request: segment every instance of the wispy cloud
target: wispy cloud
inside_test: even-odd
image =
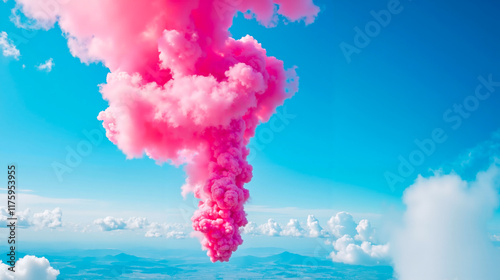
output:
[[[20,53],[20,52],[16,47],[12,41],[8,38],[8,34],[6,32],[2,31],[1,33],[0,31],[0,49],[2,50],[3,56],[8,57],[12,57],[17,60],[19,59]]]
[[[473,147],[460,154],[457,159],[452,162],[447,164],[454,170],[461,170],[465,169],[469,167],[473,167],[479,163],[481,163],[484,165],[488,165],[496,158],[500,158],[500,129],[491,134],[490,138],[486,140],[479,143]]]
[[[39,64],[40,65],[35,66],[38,70],[47,72],[51,72],[52,69],[55,65],[52,58],[49,59],[43,63]]]

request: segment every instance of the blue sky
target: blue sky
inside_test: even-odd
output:
[[[401,199],[404,189],[413,183],[418,174],[432,175],[432,170],[457,168],[455,163],[464,153],[486,141],[500,128],[498,89],[485,100],[454,130],[454,122],[446,121],[443,115],[456,104],[462,104],[480,83],[478,76],[500,81],[499,48],[497,6],[489,1],[452,1],[436,3],[401,0],[399,14],[392,14],[391,19],[370,42],[347,60],[340,47],[342,42],[355,46],[355,27],[362,29],[374,18],[370,12],[386,9],[389,1],[314,1],[322,9],[314,24],[288,23],[269,29],[239,15],[230,31],[235,39],[251,33],[270,54],[284,61],[287,67],[297,66],[300,79],[299,93],[284,104],[285,111],[292,116],[282,131],[272,131],[272,139],[258,137],[253,140],[251,147],[259,147],[251,161],[254,168],[254,178],[247,186],[251,193],[249,219],[261,223],[270,218],[286,220],[291,217],[305,219],[309,210],[326,226],[326,220],[339,211],[348,211],[358,219],[369,216],[375,224],[383,225],[383,215],[404,207]],[[183,170],[168,164],[158,165],[148,158],[128,160],[118,148],[105,138],[92,148],[91,153],[59,180],[53,168],[54,162],[64,163],[69,149],[75,149],[85,137],[83,132],[97,129],[103,133],[97,114],[108,106],[98,91],[98,84],[104,83],[108,70],[100,64],[85,65],[71,55],[59,28],[28,33],[16,27],[8,18],[14,1],[0,4],[0,31],[7,32],[21,53],[18,60],[0,55],[0,148],[0,166],[15,162],[19,167],[19,188],[31,190],[25,194],[60,200],[62,211],[81,222],[92,222],[93,218],[120,215],[125,218],[142,214],[152,220],[170,219],[174,222],[182,222],[183,218],[171,210],[190,203],[191,198],[184,202],[179,190],[185,179]],[[386,171],[397,174],[400,155],[407,159],[417,147],[413,141],[430,138],[435,128],[443,129],[448,140],[436,145],[435,151],[402,182],[391,188],[385,178]],[[71,239],[63,233],[44,232],[26,233],[27,239],[50,242],[54,236]],[[37,202],[37,197],[33,197],[29,206],[37,211],[56,205],[58,201]],[[500,212],[498,208],[489,226],[490,234],[500,234]],[[40,71],[34,66],[53,58],[55,65],[50,72]],[[484,169],[488,165],[475,164],[463,170],[465,177]],[[100,238],[103,233],[95,232],[88,235],[75,232],[75,239]],[[257,135],[262,135],[271,128],[267,123],[257,128]],[[133,240],[137,235],[124,233],[121,240]],[[89,218],[79,217],[77,213],[89,213]],[[76,206],[66,199],[79,199]],[[108,235],[104,241],[115,238]]]

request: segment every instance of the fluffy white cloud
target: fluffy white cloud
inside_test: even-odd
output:
[[[302,237],[306,235],[306,232],[297,219],[290,219],[290,220],[286,226],[284,228],[281,233],[284,237],[285,236]]]
[[[20,56],[20,52],[16,47],[12,41],[8,38],[8,34],[6,32],[2,31],[1,33],[0,31],[0,49],[2,50],[3,56],[8,57],[12,57],[17,60]]]
[[[334,262],[340,262],[349,264],[364,265],[373,265],[388,264],[390,260],[389,249],[389,244],[381,245],[375,245],[368,241],[364,241],[360,244],[356,244],[355,240],[350,235],[345,235],[333,242],[334,251],[330,255],[330,256]]]
[[[312,215],[308,215],[304,228],[297,219],[290,219],[288,223],[283,227],[273,219],[269,219],[266,224],[258,225],[254,222],[249,222],[242,230],[243,234],[276,236],[299,237],[321,238],[325,239],[325,243],[332,246],[333,251],[331,252],[330,257],[334,262],[340,262],[349,264],[364,265],[386,265],[390,263],[389,244],[376,244],[375,231],[368,220],[363,219],[357,225],[351,214],[344,212],[339,212],[329,220],[328,224],[330,229],[330,232],[322,228],[318,220]],[[338,237],[339,233],[344,235]]]
[[[94,220],[94,224],[98,226],[102,231],[109,231],[118,230],[131,229],[131,230],[144,228],[149,225],[148,219],[141,217],[132,217],[126,220],[120,218],[116,218],[109,216],[102,219],[98,219]]]
[[[362,219],[356,227],[357,234],[355,237],[356,240],[365,241],[375,242],[376,241],[375,236],[375,230],[367,219]]]
[[[62,212],[60,208],[56,208],[51,211],[47,210],[43,212],[34,214],[32,219],[32,223],[35,227],[40,228],[52,228],[61,227],[62,223]]]
[[[148,231],[145,233],[145,237],[159,237],[179,239],[186,238],[185,227],[184,225],[178,224],[172,224],[156,223],[152,222],[148,227]]]
[[[278,236],[280,235],[282,230],[280,225],[274,220],[273,219],[269,219],[267,223],[259,226],[259,228],[260,232],[264,235],[274,236]]]
[[[249,222],[243,229],[242,232],[246,234],[257,235],[277,236],[281,236],[282,229],[280,225],[273,219],[269,219],[267,223],[257,226],[257,224],[253,222]]]
[[[248,222],[246,226],[242,228],[242,233],[247,234],[253,235],[257,235],[259,234],[258,225],[254,222]]]
[[[308,215],[307,222],[307,227],[309,231],[309,236],[312,237],[321,237],[325,235],[327,233],[323,229],[319,224],[319,221],[313,216],[315,215]]]
[[[375,244],[375,230],[367,219],[362,219],[357,225],[351,214],[344,212],[339,212],[328,221],[328,225],[332,235],[338,239],[331,241],[334,250],[330,254],[331,261],[359,265],[374,265],[389,264],[390,260],[389,248],[389,244]]]
[[[37,69],[41,71],[51,72],[52,69],[55,65],[52,58],[49,59],[43,63],[40,64],[36,66]]]
[[[31,214],[31,210],[29,208],[22,211],[16,211],[17,222],[17,226],[22,227],[33,227],[37,229],[52,228],[50,229],[61,227],[62,225],[62,211],[59,207],[52,210],[46,210],[42,212]],[[0,210],[0,226],[4,227],[8,222],[7,218],[11,217],[6,207],[2,207]]]
[[[487,223],[494,211],[498,205],[498,192],[495,187],[499,179],[497,167],[492,166],[489,170],[478,174],[475,182],[467,182],[455,175],[439,175],[429,178],[419,177],[415,183],[405,191],[403,200],[407,207],[401,227],[395,231],[391,246],[395,271],[401,280],[411,280],[476,279],[489,280],[497,279],[500,274],[500,250],[494,247],[486,231]]]
[[[125,229],[127,224],[126,224],[124,220],[120,218],[116,218],[109,216],[102,219],[98,219],[94,220],[94,224],[98,226],[102,231],[108,231]]]
[[[342,212],[338,212],[335,216],[331,217],[329,221],[328,220],[328,225],[331,232],[335,237],[339,238],[345,235],[349,235],[352,236],[356,235],[356,228],[357,226],[351,214],[343,211]]]
[[[9,280],[55,280],[60,273],[60,272],[52,267],[47,259],[43,257],[39,258],[31,255],[27,255],[16,262],[16,269],[15,273],[8,271],[9,265],[5,264],[0,261],[0,279]]]
[[[146,218],[140,217],[132,217],[128,219],[116,218],[109,216],[102,219],[96,219],[93,223],[100,228],[101,231],[128,230],[132,230],[143,229],[147,230],[144,237],[158,237],[173,238],[177,239],[186,238],[185,225],[177,224],[155,223],[157,222],[150,223]]]
[[[129,218],[126,222],[126,227],[129,229],[141,229],[146,227],[149,223],[147,219],[143,217],[131,217],[133,218]]]

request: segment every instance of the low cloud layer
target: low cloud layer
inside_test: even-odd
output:
[[[145,227],[149,223],[146,218],[136,217],[132,217],[127,220],[120,218],[116,218],[109,216],[102,219],[96,219],[93,223],[100,228],[101,231],[126,230],[124,229],[140,229]]]
[[[146,231],[145,233],[145,237],[159,237],[180,239],[181,238],[186,238],[186,226],[179,224],[174,224],[158,223],[154,222],[150,223],[146,218],[140,217],[132,217],[128,219],[117,218],[109,216],[102,219],[95,219],[94,224],[98,226],[101,231],[129,230],[137,230],[141,229]]]
[[[31,255],[27,255],[16,262],[16,269],[15,273],[8,271],[9,265],[5,264],[0,261],[0,279],[5,280],[55,280],[60,273],[59,270],[54,269],[50,264],[48,260],[44,257],[39,258]]]
[[[332,261],[360,265],[374,265],[389,264],[390,260],[389,249],[389,244],[376,244],[376,232],[368,220],[364,219],[357,223],[353,219],[352,215],[346,212],[339,212],[328,221],[328,228],[324,229],[313,215],[308,216],[305,223],[301,224],[298,219],[290,219],[286,225],[281,225],[273,219],[269,219],[266,223],[259,225],[253,222],[249,222],[247,226],[243,228],[243,233],[253,235],[278,236],[284,236],[302,238],[323,238],[327,244],[331,246],[332,250],[330,257]]]
[[[58,228],[62,226],[62,211],[59,207],[52,210],[46,210],[42,212],[34,213],[28,208],[22,211],[16,212],[17,221],[17,225],[21,227],[32,227],[36,229],[43,229],[47,228],[51,229]],[[8,211],[4,206],[0,210],[0,226],[5,227],[7,224],[7,218],[11,217]]]

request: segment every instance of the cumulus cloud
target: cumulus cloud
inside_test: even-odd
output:
[[[30,209],[28,208],[22,211],[17,211],[15,217],[17,217],[17,225],[20,227],[33,227],[38,229],[51,228],[49,229],[57,228],[62,226],[62,211],[59,207],[52,210],[46,210],[42,212],[32,214]],[[5,227],[8,222],[8,218],[11,216],[7,208],[1,206],[0,211],[0,226]]]
[[[362,219],[356,227],[357,234],[355,237],[356,240],[365,241],[375,242],[375,230],[371,225],[371,223],[366,219]]]
[[[356,235],[356,229],[357,225],[352,216],[352,215],[346,212],[342,211],[337,213],[336,215],[331,217],[327,224],[331,232],[335,237],[339,238],[345,235],[353,236]]]
[[[309,236],[312,237],[321,237],[325,235],[327,233],[323,229],[319,224],[319,221],[313,216],[315,215],[308,215],[307,222],[307,227],[309,231]]]
[[[283,230],[282,230],[281,234],[284,236],[302,237],[306,235],[306,232],[297,219],[290,219],[290,220]]]
[[[346,212],[339,212],[328,221],[328,229],[323,229],[320,224],[319,220],[313,215],[308,215],[305,225],[301,224],[298,219],[290,219],[286,225],[282,226],[273,219],[269,219],[265,224],[258,225],[254,222],[250,222],[243,228],[242,233],[246,234],[257,235],[275,236],[320,238],[325,239],[325,243],[332,246],[332,253],[329,255],[332,261],[358,265],[386,265],[390,263],[390,257],[389,244],[377,244],[376,231],[367,219],[363,219],[357,224],[350,213]]]
[[[60,208],[56,208],[51,211],[47,210],[43,212],[39,213],[35,213],[33,216],[32,223],[35,227],[42,228],[52,228],[61,227],[62,223],[62,211]]]
[[[52,58],[49,59],[43,63],[39,64],[40,65],[35,66],[38,70],[47,72],[51,72],[52,69],[55,65]]]
[[[149,223],[146,218],[138,217],[132,217],[126,220],[120,218],[116,218],[109,216],[102,219],[98,219],[94,220],[94,224],[98,226],[102,231],[110,231],[117,230],[132,229],[130,230],[145,228]]]
[[[39,258],[31,255],[27,255],[16,262],[16,271],[13,273],[8,270],[10,266],[1,262],[0,260],[0,279],[11,280],[55,280],[60,273],[59,271],[50,266],[49,261],[44,257]]]
[[[464,181],[458,175],[438,175],[428,178],[419,177],[414,184],[405,191],[403,200],[407,207],[401,227],[396,230],[391,241],[391,247],[395,270],[401,280],[475,279],[490,280],[497,279],[500,274],[500,250],[494,246],[486,230],[488,221],[498,206],[498,192],[495,187],[498,183],[498,170],[497,166],[492,166],[485,172],[479,173],[473,182]]]
[[[154,222],[147,226],[148,231],[145,233],[145,237],[154,237],[158,238],[159,237],[179,239],[186,238],[185,227],[184,225],[179,224],[175,224],[155,223]]]
[[[3,56],[8,57],[12,57],[17,60],[20,56],[20,52],[16,47],[12,41],[8,38],[8,34],[6,32],[2,31],[1,33],[0,31],[0,49],[2,50]]]
[[[135,230],[142,229],[146,230],[145,237],[159,237],[180,239],[186,237],[186,226],[181,224],[174,224],[158,223],[154,222],[150,223],[146,218],[140,217],[132,217],[126,220],[122,218],[116,218],[109,216],[102,219],[96,219],[93,223],[100,228],[101,231],[128,230]]]
[[[375,265],[388,264],[390,260],[389,249],[389,244],[381,245],[375,245],[368,241],[364,241],[360,244],[356,244],[355,240],[350,235],[344,235],[343,237],[339,238],[332,243],[334,250],[330,255],[330,256],[334,262],[340,262],[348,264],[363,265]]]
[[[376,244],[375,230],[367,219],[363,219],[357,224],[350,213],[346,212],[339,212],[328,221],[328,225],[332,236],[338,239],[330,241],[333,246],[333,250],[330,254],[330,258],[335,262],[339,262],[356,265],[386,265],[390,263],[390,257],[389,244]]]

